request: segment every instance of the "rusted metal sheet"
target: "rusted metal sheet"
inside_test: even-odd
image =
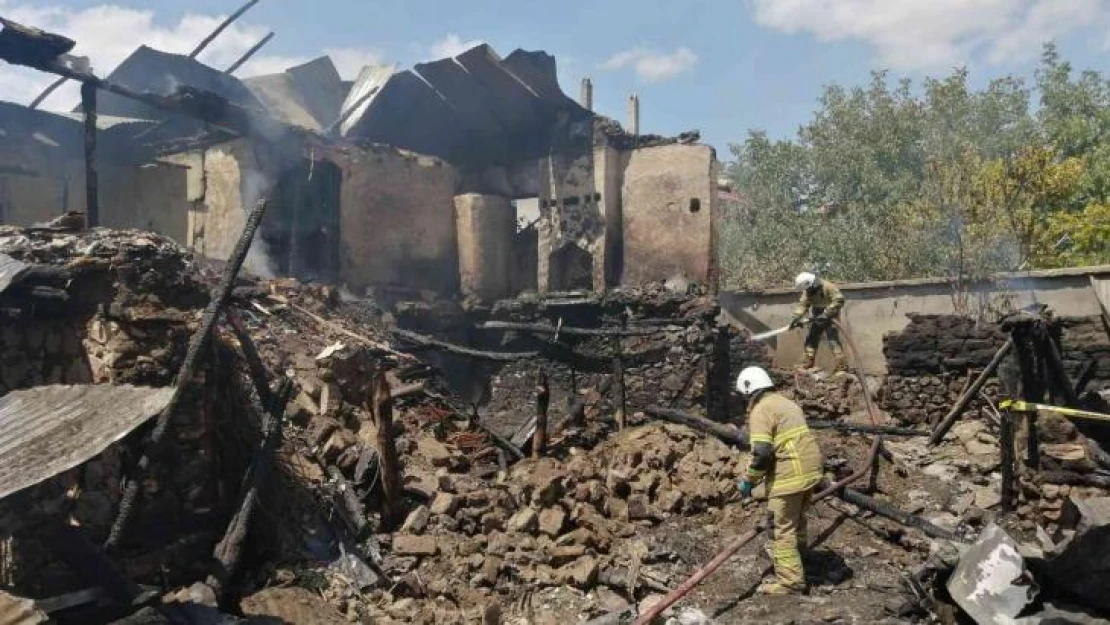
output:
[[[173,388],[151,388],[126,385],[53,385],[12,392],[0,399],[0,498],[31,486],[91,459],[165,408],[173,394]]]
[[[21,262],[4,254],[0,254],[0,293],[4,292],[9,286],[14,283],[19,276],[28,266]]]
[[[38,625],[47,623],[49,619],[46,614],[36,608],[33,601],[0,591],[0,625]]]

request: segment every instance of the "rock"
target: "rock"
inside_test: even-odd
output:
[[[439,467],[448,466],[451,462],[452,454],[447,447],[435,439],[430,437],[424,437],[417,440],[417,453],[431,462],[434,466]]]
[[[977,438],[967,441],[963,441],[963,445],[971,456],[988,456],[993,458],[999,454],[998,446],[983,442]]]
[[[523,508],[511,517],[507,525],[507,530],[511,532],[530,533],[534,532],[537,528],[538,518],[536,512],[530,508]]]
[[[393,536],[392,548],[394,555],[405,556],[432,556],[438,554],[438,546],[436,538],[432,536],[424,536],[404,534],[397,534]]]
[[[430,508],[431,513],[439,515],[452,515],[458,507],[458,498],[452,494],[444,492],[438,492],[432,502]]]
[[[633,520],[649,519],[653,517],[647,497],[644,495],[634,495],[628,498],[627,505],[628,519]]]
[[[538,519],[538,528],[540,532],[554,538],[560,534],[566,521],[566,514],[560,507],[547,508],[540,512]]]
[[[431,512],[428,507],[421,505],[409,513],[400,530],[404,534],[421,534],[426,527],[429,521]]]
[[[563,546],[557,546],[552,549],[550,553],[550,559],[553,566],[561,566],[577,559],[586,554],[586,548],[582,545],[567,545]]]
[[[1000,504],[1001,500],[1001,495],[998,488],[994,487],[980,487],[974,489],[974,505],[979,508],[985,510],[989,509]]]
[[[607,513],[610,518],[626,521],[629,521],[629,511],[627,502],[621,499],[615,497],[611,497],[606,500],[605,507]]]
[[[591,556],[585,556],[572,563],[559,568],[556,572],[556,578],[558,583],[563,584],[570,584],[580,588],[588,588],[593,586],[596,582],[599,571],[599,565],[597,560]]]
[[[624,598],[612,590],[605,586],[598,586],[595,590],[595,599],[598,606],[601,610],[607,613],[615,612],[623,610],[629,606],[629,602]]]
[[[486,555],[483,559],[474,578],[480,584],[493,585],[496,583],[503,561],[499,556]]]
[[[670,489],[664,491],[659,494],[656,500],[656,504],[661,511],[666,512],[677,512],[681,506],[683,498],[682,492],[676,489]]]

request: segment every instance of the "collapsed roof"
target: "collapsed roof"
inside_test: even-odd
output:
[[[320,133],[332,131],[351,141],[386,144],[470,165],[507,164],[548,154],[553,144],[565,147],[568,136],[588,146],[592,136],[588,123],[594,116],[563,93],[558,85],[555,58],[543,52],[516,51],[503,60],[485,43],[454,57],[418,64],[409,71],[386,65],[366,66],[352,85],[343,81],[331,60],[325,56],[278,73],[241,80],[187,57],[140,46],[107,79],[138,92],[167,97],[176,96],[182,88],[211,95],[248,110],[263,111],[285,124]],[[103,91],[97,108],[104,115],[184,123],[177,115]]]

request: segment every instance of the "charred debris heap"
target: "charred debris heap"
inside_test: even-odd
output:
[[[63,622],[228,622],[229,614],[274,616],[293,622],[510,620],[550,614],[633,618],[692,591],[711,603],[757,581],[764,564],[744,557],[724,589],[707,574],[699,586],[681,582],[723,546],[739,552],[758,533],[762,515],[736,501],[735,481],[745,462],[743,434],[732,417],[744,408],[728,390],[736,365],[770,362],[770,352],[740,331],[719,325],[713,299],[660,284],[608,293],[516,298],[481,307],[440,300],[383,302],[349,298],[334,287],[239,276],[237,264],[203,262],[161,236],[133,231],[0,228],[0,234],[3,384],[0,470],[5,478],[3,585],[34,603],[12,603]],[[1107,460],[1098,415],[1107,412],[1092,365],[1108,341],[1090,332],[1080,347],[1061,339],[1096,326],[1031,309],[1003,319],[980,351],[991,383],[976,389],[974,370],[893,376],[893,386],[854,376],[780,372],[785,388],[813,412],[827,456],[833,502],[817,506],[833,560],[815,560],[811,581],[818,595],[860,594],[859,618],[913,618],[990,609],[974,580],[994,549],[1019,549],[1018,567],[1040,590],[999,610],[1070,614],[1102,606],[1096,585],[1068,578],[1099,566]],[[891,354],[945,335],[956,321],[922,316],[887,341]],[[916,413],[897,408],[913,384],[923,404],[947,401],[956,417],[935,413],[931,432]],[[721,619],[787,614],[754,600],[722,610]],[[905,571],[906,580],[884,587],[862,571],[878,561]],[[839,540],[836,517],[856,519],[858,534]],[[680,603],[665,613],[677,618],[710,617]],[[990,591],[1012,602],[1016,591],[1004,584]],[[817,602],[803,609],[816,619],[827,613]],[[257,220],[251,219],[241,242],[244,251]],[[902,355],[903,369],[927,365]],[[1041,535],[1037,553],[1021,545]],[[963,375],[963,392],[945,380]]]

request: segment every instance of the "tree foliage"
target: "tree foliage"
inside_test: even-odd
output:
[[[1097,71],[1078,74],[1047,44],[1032,88],[1021,78],[1003,77],[978,90],[970,88],[968,72],[962,68],[943,78],[927,78],[918,90],[906,79],[893,84],[886,72],[875,72],[867,87],[827,86],[812,119],[790,140],[773,140],[761,131],[752,131],[743,143],[730,146],[734,160],[727,169],[743,200],[725,208],[721,226],[721,261],[727,285],[734,288],[762,287],[786,281],[800,269],[815,269],[844,282],[944,275],[965,281],[1001,270],[1110,262],[1107,215],[1110,205],[1110,85]]]

